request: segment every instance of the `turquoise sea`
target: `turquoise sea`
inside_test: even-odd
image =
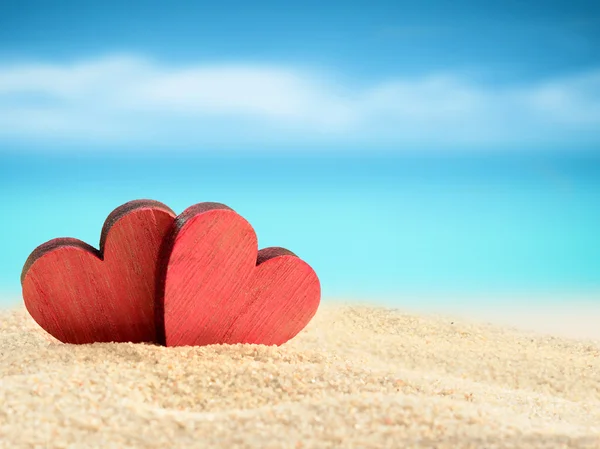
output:
[[[400,303],[411,295],[505,297],[519,292],[535,296],[600,292],[600,156],[595,154],[520,154],[452,156],[431,155],[352,157],[328,156],[194,157],[172,156],[44,156],[4,152],[0,157],[0,298],[20,298],[20,270],[28,255],[37,245],[57,236],[75,236],[97,247],[103,221],[111,210],[130,199],[151,198],[164,202],[177,212],[196,202],[209,201],[223,202],[238,211],[252,223],[258,233],[260,246],[285,246],[313,265],[322,282],[323,296],[367,300],[382,299]],[[9,299],[0,299],[0,305],[7,305]]]

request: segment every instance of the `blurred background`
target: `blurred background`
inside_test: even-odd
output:
[[[286,246],[312,265],[321,279],[324,297],[378,302],[391,305],[530,302],[600,300],[600,4],[594,1],[530,2],[433,1],[217,2],[4,0],[0,5],[0,306],[21,302],[19,275],[28,253],[44,241],[61,236],[77,237],[97,247],[103,221],[114,208],[129,200],[148,197],[164,202],[178,213],[189,205],[207,200],[225,203],[246,217],[257,230],[260,246]]]

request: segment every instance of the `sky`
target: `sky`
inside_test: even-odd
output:
[[[0,153],[61,152],[225,152],[229,151],[320,152],[329,150],[352,153],[424,151],[596,151],[600,142],[600,3],[593,1],[396,1],[258,2],[71,1],[7,0],[0,3]]]
[[[0,2],[0,201],[3,206],[0,224],[0,292],[19,292],[19,275],[26,258],[37,245],[57,236],[72,236],[96,246],[103,219],[117,206],[132,199],[150,198],[164,202],[178,212],[199,201],[222,201],[255,225],[261,246],[285,245],[316,267],[326,296],[392,296],[404,291],[599,291],[600,281],[600,89],[600,3],[596,1],[321,1],[285,2],[263,1],[82,1],[4,0]]]

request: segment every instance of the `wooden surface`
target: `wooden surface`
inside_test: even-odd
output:
[[[138,200],[127,203],[113,211],[106,220],[102,231],[99,251],[78,239],[66,238],[54,239],[36,248],[26,261],[21,278],[24,302],[28,311],[38,324],[53,336],[65,343],[120,342],[155,342],[157,337],[155,328],[156,278],[159,254],[165,238],[173,224],[175,213],[162,203],[149,200]]]
[[[279,345],[289,340],[305,327],[316,312],[320,301],[320,285],[317,275],[309,265],[289,251],[282,248],[268,248],[258,251],[256,234],[248,222],[228,207],[217,203],[201,203],[189,208],[176,218],[175,225],[164,245],[158,291],[164,293],[158,300],[156,318],[160,341],[168,346],[247,343]]]

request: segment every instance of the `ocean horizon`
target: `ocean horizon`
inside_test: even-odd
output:
[[[7,298],[20,298],[20,272],[27,257],[36,246],[55,237],[75,237],[97,247],[102,225],[107,215],[119,205],[132,199],[149,198],[164,202],[178,214],[194,203],[209,201],[225,203],[249,220],[258,234],[260,247],[283,246],[293,251],[314,267],[321,281],[323,297],[380,301],[399,306],[408,297],[501,298],[567,298],[581,294],[599,302],[600,298],[600,244],[600,156],[593,154],[515,154],[367,156],[344,157],[334,156],[179,156],[91,155],[85,156],[17,154],[0,155],[0,197],[3,207],[0,229],[2,253],[0,261],[0,306],[7,306]]]

